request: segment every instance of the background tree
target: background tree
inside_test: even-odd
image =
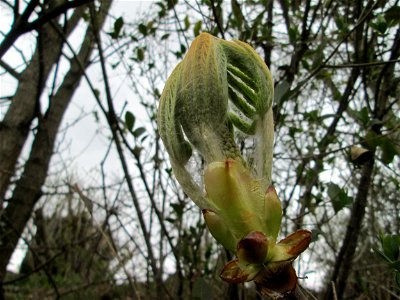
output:
[[[45,92],[45,85],[49,77],[51,69],[56,67],[56,74],[67,39],[83,16],[85,7],[77,9],[68,19],[66,13],[70,7],[81,5],[88,1],[59,2],[43,3],[32,1],[27,4],[21,15],[17,1],[13,6],[9,3],[4,4],[12,7],[14,14],[14,22],[11,29],[2,42],[0,53],[4,53],[22,33],[32,30],[37,30],[37,43],[35,51],[23,71],[19,74],[5,63],[6,69],[18,79],[18,87],[2,120],[0,130],[1,145],[0,150],[1,171],[0,184],[0,199],[4,200],[0,217],[0,237],[1,241],[0,254],[0,283],[4,280],[7,264],[28,221],[35,205],[41,196],[41,188],[45,181],[57,134],[63,116],[86,67],[88,66],[94,40],[92,27],[88,27],[86,38],[76,56],[70,59],[70,68],[58,87],[54,80],[52,89],[48,96],[47,108],[42,110],[42,102],[41,98]],[[24,164],[22,174],[11,181],[16,171],[17,161],[32,129],[34,137],[28,159]],[[99,8],[100,25],[104,21],[111,2],[107,2]],[[31,22],[27,21],[35,10],[40,11],[37,18]],[[9,188],[10,183],[13,183],[11,196],[6,198],[6,193]],[[65,15],[63,22],[53,18],[61,14]]]
[[[2,1],[2,6],[15,13],[15,23],[0,45],[1,56],[12,46],[18,36],[30,30],[36,30],[36,49],[23,71],[17,71],[11,63],[1,59],[1,67],[19,82],[0,124],[0,198],[4,199],[0,221],[0,279],[4,283],[5,269],[33,210],[43,206],[44,215],[67,192],[80,200],[97,223],[105,225],[116,245],[114,258],[108,265],[111,277],[118,277],[133,297],[182,299],[187,298],[209,298],[252,299],[255,290],[244,286],[228,286],[218,278],[218,272],[231,255],[215,244],[207,232],[198,210],[182,192],[175,182],[166,156],[158,137],[155,116],[161,91],[168,75],[185,53],[192,40],[203,30],[226,39],[236,38],[249,43],[257,50],[271,70],[275,83],[274,117],[275,135],[273,182],[283,203],[284,219],[283,236],[297,228],[308,228],[314,232],[314,240],[309,251],[300,258],[298,274],[318,278],[315,282],[300,279],[300,284],[314,289],[314,297],[327,299],[365,296],[378,299],[399,298],[399,291],[385,262],[370,249],[379,247],[379,233],[394,234],[400,232],[398,194],[399,184],[399,80],[400,30],[398,1],[235,1],[206,0],[202,1],[159,1],[134,21],[127,16],[111,15],[112,25],[100,30],[108,0],[90,9],[77,8],[63,19],[42,1],[31,1],[18,7],[18,2]],[[56,177],[50,173],[44,186],[54,141],[63,113],[56,113],[57,103],[65,110],[70,99],[83,73],[97,105],[93,118],[108,145],[93,178],[70,175],[76,171],[66,168]],[[67,38],[83,15],[90,26],[83,45],[95,46],[93,53],[68,49]],[[71,68],[59,85],[47,92],[43,86],[53,86],[51,79],[61,71],[54,67],[63,53],[75,53],[70,60]],[[21,150],[29,135],[35,138],[27,161],[21,158]],[[55,4],[56,12],[85,1],[67,1]],[[101,79],[83,71],[94,61]],[[253,147],[253,143],[238,136],[244,153]],[[190,161],[193,170],[201,169],[203,160],[199,157]],[[25,233],[25,242],[34,243],[33,234]],[[129,91],[123,95],[118,93],[122,85]],[[58,98],[63,90],[67,98]],[[78,181],[78,189],[70,189]],[[16,285],[14,280],[5,287]],[[43,105],[48,98],[51,105]]]

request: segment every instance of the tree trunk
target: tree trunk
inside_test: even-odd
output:
[[[346,286],[348,276],[352,265],[352,261],[357,245],[359,234],[361,230],[361,224],[365,214],[365,210],[367,205],[368,193],[372,178],[374,160],[372,157],[363,167],[360,181],[358,187],[358,191],[351,212],[351,216],[346,231],[346,235],[339,253],[331,279],[335,287],[338,299],[342,299],[343,294]],[[333,299],[333,289],[328,289],[325,296],[325,299]]]
[[[71,67],[64,79],[62,84],[53,98],[50,106],[44,117],[39,119],[38,129],[32,147],[29,157],[27,161],[22,175],[16,184],[12,197],[0,217],[0,222],[3,226],[0,227],[0,285],[4,280],[7,265],[37,201],[41,196],[41,188],[45,181],[58,130],[65,112],[79,83],[84,71],[81,66],[87,66],[94,44],[94,40],[92,32],[92,28],[89,27],[85,35],[86,37],[83,43],[80,51],[77,57],[80,63],[75,60],[71,60]],[[107,13],[111,5],[112,1],[104,1],[101,6],[98,18],[100,24],[99,29],[103,24]]]
[[[54,65],[59,59],[63,43],[63,39],[52,26],[59,26],[57,22],[53,22],[54,25],[47,23],[42,29],[38,31],[38,42],[34,53],[30,62],[20,76],[17,90],[5,115],[0,125],[0,213],[3,208],[3,201],[9,186],[11,177],[14,176],[17,162],[29,133],[33,120],[40,115],[40,104],[39,99],[51,70]],[[64,31],[67,37],[77,25],[83,14],[83,8],[78,8],[68,21]],[[60,28],[61,32],[64,29]]]

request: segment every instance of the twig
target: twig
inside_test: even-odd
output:
[[[323,68],[347,68],[366,67],[371,67],[379,65],[390,64],[400,62],[400,59],[394,59],[392,60],[375,62],[361,63],[354,63],[338,65],[325,65],[321,67]]]
[[[20,74],[9,65],[7,63],[0,59],[0,66],[4,69],[12,76],[16,79],[18,80],[20,78]]]
[[[220,33],[223,39],[225,39],[224,31],[221,23],[220,22],[220,15],[218,15],[214,2],[214,0],[211,0],[211,5],[214,18],[214,20],[216,23]]]
[[[104,238],[106,243],[113,255],[115,257],[127,276],[128,281],[133,288],[134,286],[134,291],[137,298],[138,299],[140,299],[140,295],[139,295],[137,287],[135,283],[131,282],[129,274],[123,261],[121,257],[116,250],[114,244],[111,240],[110,236],[106,233],[100,225],[95,219],[93,215],[93,201],[82,192],[77,184],[73,184],[75,185],[70,186],[78,195],[80,199],[81,199],[88,211],[92,219],[92,220]]]
[[[35,20],[31,22],[26,24],[23,28],[22,33],[25,33],[30,31],[39,29],[40,27],[62,14],[66,13],[69,9],[78,7],[93,1],[94,0],[77,0],[75,1],[68,1],[60,5],[59,5],[45,13],[45,14]]]
[[[117,150],[120,161],[125,177],[126,181],[137,215],[141,230],[142,230],[144,241],[146,245],[150,266],[152,270],[157,287],[157,292],[160,296],[163,288],[168,296],[168,291],[162,283],[162,279],[158,269],[151,243],[150,238],[150,234],[147,228],[139,201],[132,183],[127,161],[125,157],[120,139],[118,133],[118,128],[119,126],[117,117],[114,109],[108,77],[106,67],[101,40],[101,37],[98,29],[95,9],[93,3],[90,6],[90,11],[91,21],[93,25],[94,33],[97,46],[99,53],[100,63],[105,87],[106,97],[108,108],[108,112],[106,112],[106,116]]]
[[[25,11],[18,18],[14,23],[10,30],[5,37],[0,45],[0,58],[4,57],[3,56],[7,51],[14,43],[22,33],[23,29],[32,13],[39,2],[39,0],[33,0],[35,1],[30,1],[26,7]]]
[[[335,300],[339,299],[337,297],[337,295],[336,289],[334,281],[331,281],[332,290],[333,294],[333,299]]]
[[[339,48],[351,35],[366,19],[373,11],[377,6],[379,4],[379,0],[371,7],[369,11],[368,11],[363,15],[361,15],[359,19],[355,25],[353,27],[343,38],[336,46],[326,59],[307,76],[304,80],[300,81],[298,85],[292,90],[293,93],[298,91],[312,78],[327,64],[339,49]]]

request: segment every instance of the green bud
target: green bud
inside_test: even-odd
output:
[[[234,252],[236,248],[236,241],[227,225],[221,217],[210,209],[203,209],[202,211],[204,219],[205,219],[207,227],[209,228],[210,232],[214,238],[222,244],[225,248]]]
[[[264,213],[264,217],[265,227],[270,237],[272,237],[275,241],[277,237],[280,230],[282,215],[281,203],[274,187],[270,186],[267,190],[264,196],[264,202],[263,200],[264,207],[263,211]]]
[[[252,231],[258,231],[262,232],[273,241],[276,240],[280,227],[282,214],[280,202],[273,187],[268,188],[264,193],[260,180],[253,178],[249,171],[240,161],[234,160],[226,160],[222,162],[214,162],[208,165],[205,171],[204,178],[204,182],[208,200],[211,205],[216,208],[216,212],[224,221],[230,229],[237,242]]]

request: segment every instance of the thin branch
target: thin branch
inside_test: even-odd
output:
[[[9,65],[4,61],[0,59],[0,66],[5,70],[12,76],[16,79],[19,80],[20,76],[20,75],[21,74],[16,71]]]
[[[93,24],[94,31],[97,47],[99,52],[100,62],[104,83],[108,107],[108,111],[106,115],[116,147],[117,151],[131,197],[137,213],[137,215],[147,249],[150,265],[153,272],[155,281],[158,287],[157,291],[160,295],[161,290],[159,289],[163,287],[161,280],[161,274],[159,274],[149,235],[145,221],[143,217],[143,213],[133,185],[128,166],[118,134],[118,123],[113,104],[111,92],[106,67],[101,40],[101,37],[97,28],[96,12],[93,3],[90,7],[91,20]]]
[[[25,10],[21,16],[16,20],[8,33],[5,37],[0,45],[0,60],[3,56],[7,51],[14,43],[22,33],[23,28],[27,22],[29,18],[38,4],[40,0],[33,0],[28,3],[28,4]]]
[[[362,15],[356,23],[336,46],[325,60],[308,75],[305,79],[300,82],[292,92],[296,92],[300,90],[309,80],[319,73],[319,72],[331,59],[336,53],[339,49],[339,48],[352,34],[359,26],[363,24],[366,19],[373,11],[377,6],[378,6],[379,2],[378,0],[366,13]]]
[[[64,14],[69,10],[69,9],[78,7],[94,1],[95,0],[78,0],[74,1],[68,1],[46,12],[46,13],[35,20],[25,25],[21,33],[25,33],[30,31],[39,29],[42,26],[47,23],[51,20],[58,17],[59,15]]]
[[[67,1],[63,4],[56,7],[35,20],[29,23],[28,24],[28,20],[31,15],[36,7],[40,4],[38,0],[31,0],[28,4],[24,12],[14,23],[12,27],[5,37],[0,46],[0,59],[21,35],[30,31],[39,29],[45,24],[52,20],[58,16],[64,13],[69,9],[80,6],[93,1],[94,0],[85,0]]]
[[[345,236],[339,253],[336,259],[336,262],[331,280],[337,284],[337,294],[338,299],[342,299],[346,285],[353,258],[356,248],[362,220],[363,220],[367,203],[370,185],[373,178],[374,159],[372,158],[363,166],[362,173],[357,189],[357,194],[355,198]],[[331,299],[331,293],[335,292],[329,289],[328,292],[325,296],[325,299]]]
[[[360,63],[353,63],[338,65],[325,65],[320,68],[330,68],[334,69],[341,68],[352,68],[367,67],[371,67],[381,65],[391,64],[395,63],[400,62],[400,59],[394,59],[392,60],[376,62]]]
[[[59,289],[55,280],[52,275],[47,268],[49,263],[55,259],[58,255],[53,256],[51,259],[43,263],[42,262],[40,257],[29,243],[27,239],[22,236],[21,237],[21,238],[27,246],[29,250],[32,254],[40,263],[39,267],[34,270],[28,275],[31,275],[42,270],[45,274],[49,283],[53,289],[56,297],[56,299],[60,299],[60,296]],[[6,219],[5,220],[10,229],[18,234],[18,230],[15,228],[13,223]],[[4,282],[3,285],[5,284]],[[2,296],[1,294],[0,297]]]
[[[333,299],[335,300],[339,299],[337,297],[336,287],[335,286],[335,282],[333,281],[331,281],[332,291],[333,295]]]
[[[219,31],[223,39],[225,39],[225,37],[223,27],[220,21],[220,16],[217,11],[214,1],[215,0],[212,0],[210,1],[213,14],[214,18],[214,20],[216,23]]]
[[[105,232],[104,227],[99,224],[96,220],[93,215],[93,203],[95,202],[84,194],[82,192],[77,184],[69,187],[77,193],[87,209],[95,225],[98,229],[103,237],[106,243],[113,255],[117,260],[119,264],[124,271],[127,276],[128,281],[133,288],[136,296],[140,298],[137,287],[135,283],[131,282],[130,277],[122,258],[116,250],[115,244],[111,237]],[[109,214],[107,212],[107,218],[109,218]],[[106,221],[103,223],[106,224]]]
[[[140,174],[140,176],[144,184],[147,193],[153,208],[159,221],[161,228],[167,239],[177,263],[179,263],[180,259],[179,260],[179,255],[176,248],[172,243],[172,239],[165,225],[165,222],[161,213],[157,207],[155,202],[154,199],[154,195],[151,191],[147,182],[145,173],[144,172],[144,168],[139,155],[134,151],[132,150],[123,134],[121,129],[119,127],[119,131],[121,136],[123,140],[123,142],[135,158]]]

